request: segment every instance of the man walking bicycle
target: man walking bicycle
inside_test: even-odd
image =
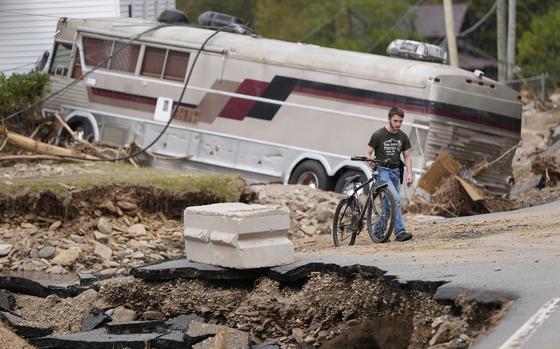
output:
[[[396,241],[405,241],[412,238],[412,234],[407,232],[404,224],[404,220],[402,216],[400,198],[398,190],[399,184],[403,182],[404,170],[406,165],[406,182],[409,187],[413,182],[412,170],[411,147],[408,136],[401,129],[404,118],[404,113],[399,107],[394,107],[389,110],[388,117],[388,124],[384,127],[374,132],[370,139],[366,151],[366,156],[370,158],[375,158],[381,160],[387,160],[387,167],[378,167],[379,174],[378,178],[380,184],[387,184],[395,200],[396,208],[395,227],[394,229]],[[404,165],[401,159],[402,152],[404,159]]]

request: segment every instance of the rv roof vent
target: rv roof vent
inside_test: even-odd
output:
[[[447,63],[447,54],[445,50],[438,46],[411,40],[402,40],[398,39],[392,41],[387,48],[387,53],[389,56],[406,58],[417,60],[440,63]]]
[[[169,10],[165,10],[159,15],[158,20],[158,22],[169,24],[188,24],[189,22],[187,15],[183,12],[178,10],[171,10],[167,9]]]
[[[253,32],[240,20],[237,17],[212,11],[208,11],[203,13],[199,16],[198,21],[201,26],[208,27],[214,29],[226,27],[222,30],[236,33],[243,34],[249,34]]]

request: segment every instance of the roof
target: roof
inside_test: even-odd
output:
[[[443,6],[439,5],[422,5],[416,7],[416,15],[414,22],[415,31],[419,34],[426,38],[442,38],[446,36],[446,31],[444,11]],[[468,8],[468,4],[453,4],[454,29],[455,33],[459,33],[463,23],[466,12]]]
[[[211,39],[206,46],[213,48],[220,48],[227,52],[229,57],[294,67],[321,72],[336,72],[382,82],[398,83],[422,88],[427,82],[427,78],[446,75],[471,76],[470,72],[443,64],[431,63],[364,53],[270,39],[245,35],[222,32]],[[161,28],[146,34],[145,37],[174,43],[178,46],[189,44],[200,45],[216,31],[186,26],[171,26]],[[130,37],[158,24],[129,19],[120,18],[115,22],[86,20],[69,24],[79,27],[95,28],[113,32]],[[69,40],[73,37],[72,33],[68,32]],[[125,21],[130,21],[130,25],[124,25]]]

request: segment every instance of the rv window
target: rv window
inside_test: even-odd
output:
[[[133,45],[124,43],[116,42],[114,48],[113,52],[113,56],[111,60],[109,69],[117,71],[130,72],[134,73],[135,71],[140,49],[140,45]]]
[[[56,43],[54,50],[53,58],[49,70],[49,74],[54,75],[66,75],[68,71],[71,59],[71,55],[72,45],[64,43]]]
[[[80,58],[80,52],[77,48],[74,60],[73,68],[72,70],[71,77],[75,79],[80,78],[82,75],[81,63]]]
[[[166,54],[166,50],[152,47],[146,47],[145,52],[141,73],[143,75],[154,77],[161,78],[162,73]]]
[[[112,46],[113,42],[108,40],[103,40],[95,38],[83,37],[83,43],[85,58],[85,64],[88,66],[95,67],[99,65],[103,68],[107,68],[109,59],[107,59],[111,54]]]
[[[183,81],[185,78],[189,56],[189,54],[187,53],[170,50],[169,51],[165,68],[164,78],[172,80]]]

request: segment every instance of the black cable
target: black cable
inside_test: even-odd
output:
[[[174,118],[183,98],[190,80],[193,71],[197,61],[201,53],[208,42],[215,36],[223,30],[230,26],[225,26],[218,29],[204,41],[198,50],[190,69],[178,100],[173,109],[170,117],[163,129],[153,141],[148,145],[135,152],[119,158],[107,159],[91,159],[75,156],[67,156],[59,155],[56,157],[71,159],[82,160],[96,162],[107,162],[120,161],[129,159],[137,156],[145,152],[155,144],[163,135],[169,127]],[[103,65],[104,62],[101,62],[97,67]],[[140,35],[145,34],[141,33]]]

